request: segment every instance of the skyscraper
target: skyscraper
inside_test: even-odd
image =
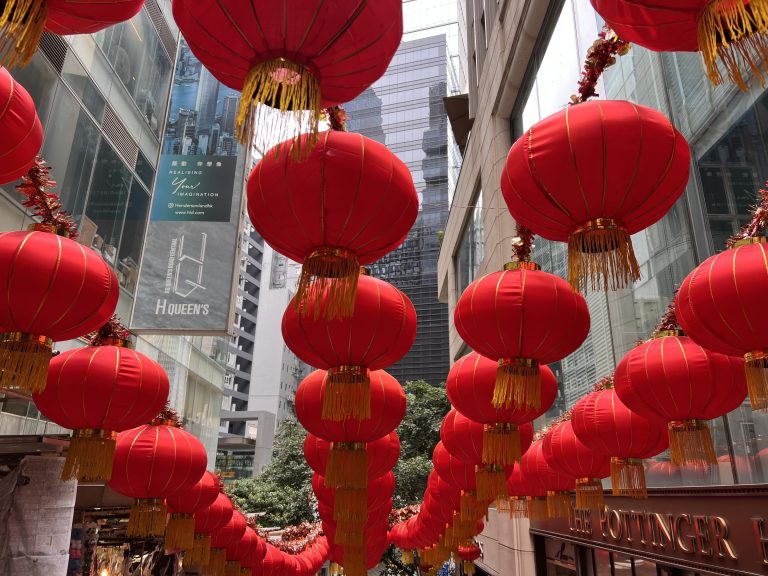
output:
[[[199,86],[195,105],[198,115],[197,122],[199,129],[206,129],[210,130],[215,120],[217,103],[220,84],[205,67],[201,67]]]

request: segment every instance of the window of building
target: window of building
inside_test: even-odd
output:
[[[461,294],[471,282],[475,279],[483,258],[484,234],[483,226],[482,191],[479,185],[474,202],[469,212],[469,216],[460,240],[455,258],[455,267],[457,282],[457,294]]]

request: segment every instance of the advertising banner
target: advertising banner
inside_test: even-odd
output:
[[[130,327],[138,334],[182,333],[204,335],[225,335],[231,331],[239,255],[246,150],[239,145],[234,135],[239,93],[219,83],[196,59],[182,38],[178,55],[167,121],[156,179]]]

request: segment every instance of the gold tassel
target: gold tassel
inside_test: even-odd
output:
[[[333,442],[330,447],[324,480],[325,486],[329,488],[348,488],[365,489],[368,481],[368,455],[365,443]]]
[[[568,518],[571,511],[571,495],[567,492],[562,492],[548,491],[546,500],[547,504],[547,513],[549,518]]]
[[[477,496],[475,492],[465,492],[463,491],[460,497],[460,515],[462,521],[475,522],[484,516],[488,506],[488,502],[480,500]]]
[[[710,431],[706,421],[693,419],[689,420],[675,421],[669,423],[669,438],[671,461],[674,466],[685,466],[689,465],[706,468],[711,464],[716,464],[717,460]]]
[[[479,466],[476,470],[477,499],[489,502],[498,498],[505,499],[508,497],[505,473],[503,467]]]
[[[582,478],[576,480],[576,486],[575,490],[576,496],[576,502],[575,506],[577,509],[598,510],[602,508],[605,504],[603,489],[602,483],[600,479],[590,478]]]
[[[499,513],[509,513],[511,505],[510,502],[511,499],[508,497],[501,497],[496,499],[495,504],[494,502],[496,508]]]
[[[252,572],[251,568],[249,568],[241,567],[240,572],[240,576],[252,576]]]
[[[532,359],[518,358],[511,359],[500,359],[498,366],[492,403],[495,408],[507,408],[514,406],[539,408],[541,404],[541,380],[538,362]]]
[[[225,576],[240,576],[240,565],[239,561],[226,561],[225,570]]]
[[[192,550],[195,544],[195,523],[194,516],[190,514],[172,513],[169,518],[166,528],[165,535],[165,549],[175,551],[185,550],[184,551]]]
[[[528,518],[528,500],[524,497],[511,497],[509,500],[510,504],[509,509],[509,517],[513,519]]]
[[[294,159],[299,159],[314,147],[318,139],[318,124],[321,112],[322,100],[319,83],[311,71],[301,65],[281,58],[259,63],[251,69],[244,82],[236,123],[237,138],[242,145],[250,145],[257,133],[260,139],[267,142],[277,140],[292,128],[295,139],[292,151]],[[302,144],[300,134],[308,134]]]
[[[24,394],[41,393],[45,388],[47,380],[48,368],[52,353],[52,340],[46,337],[19,332],[5,332],[0,335],[0,388],[19,392]]]
[[[761,85],[765,86],[765,67],[768,60],[768,41],[764,35],[768,29],[768,0],[749,0],[748,4],[741,0],[714,0],[700,13],[698,21],[698,44],[704,58],[708,76],[714,85],[719,85],[724,81],[717,62],[718,57],[725,68],[729,79],[743,91],[748,90],[748,83],[743,72],[748,70],[755,76]]]
[[[402,549],[401,552],[401,560],[403,564],[409,565],[414,563],[414,555],[412,549]]]
[[[528,497],[527,502],[528,518],[533,521],[541,521],[549,519],[548,500],[546,497]]]
[[[367,420],[371,419],[370,380],[369,369],[359,366],[337,366],[328,370],[323,393],[323,401],[321,418],[325,420],[338,421],[345,421],[350,419],[359,420]]]
[[[362,547],[352,546],[344,547],[344,560],[343,571],[345,576],[366,576],[367,573],[365,565],[365,549]]]
[[[316,320],[321,317],[328,320],[348,319],[353,316],[360,268],[357,257],[353,252],[346,249],[326,246],[314,250],[304,260],[295,298],[293,302],[297,313],[306,316],[312,314]]]
[[[166,505],[163,499],[137,499],[134,503],[130,512],[128,525],[126,531],[126,537],[161,537],[164,535],[167,513]]]
[[[335,562],[331,562],[330,565],[329,569],[329,573],[333,576],[338,576],[342,574],[343,573],[343,569],[342,568],[339,564]]]
[[[611,219],[604,218],[590,221],[576,230],[570,235],[568,245],[568,266],[569,282],[574,289],[584,293],[589,286],[593,290],[618,290],[626,287],[632,282],[640,279],[640,271],[634,252],[630,236],[627,230]]]
[[[356,534],[362,535],[367,517],[367,490],[340,488],[335,491],[334,516],[336,527],[335,543],[357,545],[360,541]]]
[[[10,69],[19,66],[27,66],[37,49],[48,18],[49,9],[47,2],[40,0],[5,0],[2,15],[0,15],[0,65]]]
[[[503,466],[511,466],[516,462],[520,460],[521,454],[520,436],[518,426],[514,424],[504,423],[498,423],[484,426],[483,438],[482,463]]]
[[[210,551],[211,539],[210,535],[204,534],[195,534],[193,548],[184,557],[184,561],[193,566],[207,566],[210,560]]]
[[[635,499],[647,499],[647,488],[644,469],[642,460],[638,459],[624,459],[613,457],[611,463],[612,495],[617,496],[623,496]]]
[[[219,548],[212,548],[210,551],[210,556],[206,571],[212,576],[226,576],[226,550]]]
[[[465,560],[463,562],[463,568],[464,574],[470,575],[470,576],[475,574],[475,565],[473,561]]]
[[[365,542],[364,535],[365,521],[343,519],[336,522],[336,529],[334,539],[334,544],[344,546],[364,546]]]
[[[750,403],[753,410],[768,410],[768,353],[762,352],[753,352],[745,355],[745,367]]]
[[[111,478],[112,466],[116,443],[116,433],[110,431],[100,430],[83,429],[73,431],[61,476],[62,480],[76,479],[82,482],[106,482]]]

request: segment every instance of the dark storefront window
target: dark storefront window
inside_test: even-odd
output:
[[[474,281],[483,258],[484,237],[483,222],[482,190],[478,187],[473,206],[461,237],[455,259],[455,265],[457,285],[457,293],[461,293]]]
[[[576,553],[576,547],[570,543],[553,539],[546,539],[545,544],[546,570],[546,576],[576,576],[577,572]]]

